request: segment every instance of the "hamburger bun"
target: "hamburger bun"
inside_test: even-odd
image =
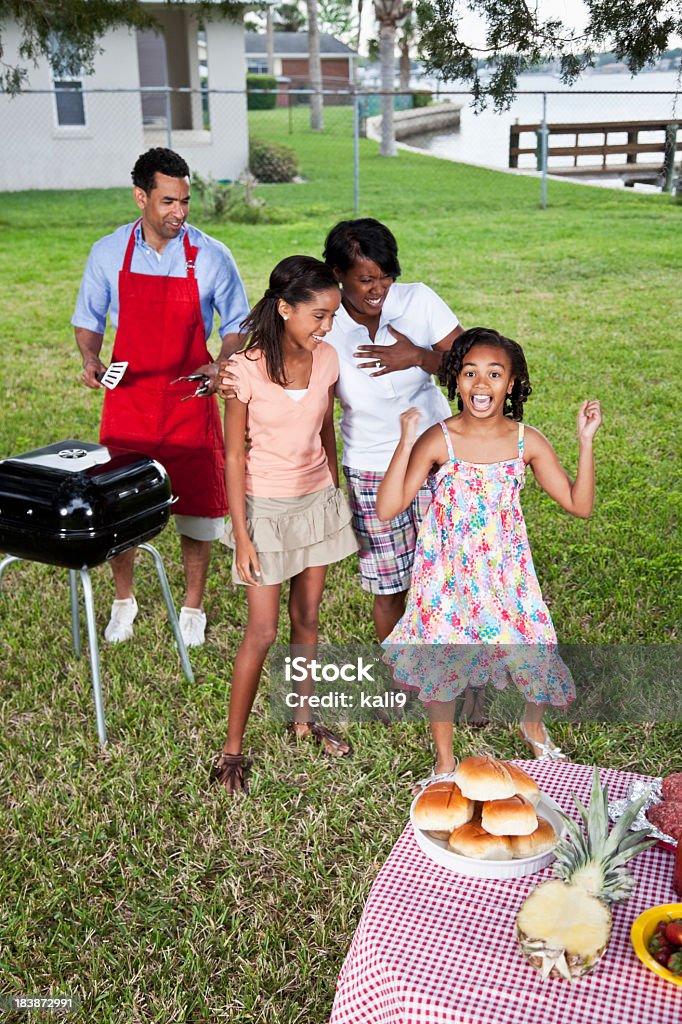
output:
[[[480,860],[510,860],[513,856],[511,841],[507,836],[494,836],[488,833],[480,824],[470,822],[454,830],[448,839],[448,848],[455,853],[463,856]]]
[[[481,818],[481,823],[484,829],[492,835],[499,836],[528,836],[538,828],[538,821],[534,806],[524,797],[517,794],[506,799],[486,801],[483,806]]]
[[[438,782],[427,787],[419,796],[414,807],[414,821],[417,827],[426,831],[437,832],[444,831],[449,835],[452,830],[470,821],[474,811],[474,803],[463,796],[456,782]]]
[[[486,756],[476,756],[462,759],[454,775],[455,780],[464,796],[472,800],[484,801],[505,799],[514,795],[516,790],[512,777],[505,763]]]
[[[513,781],[516,794],[523,796],[536,807],[541,797],[541,792],[536,782],[532,779],[530,775],[521,768],[510,762],[503,762]]]
[[[523,859],[535,856],[544,853],[553,848],[557,840],[556,832],[549,821],[542,817],[538,817],[538,826],[536,830],[528,835],[516,835],[511,837],[511,843],[514,858]]]

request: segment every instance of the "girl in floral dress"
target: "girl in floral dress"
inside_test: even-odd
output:
[[[465,331],[454,343],[443,368],[451,400],[457,397],[459,412],[416,437],[417,411],[411,408],[401,416],[401,439],[377,495],[378,518],[387,520],[406,508],[428,474],[434,500],[421,524],[406,611],[384,643],[386,659],[398,684],[418,691],[419,699],[427,704],[437,756],[434,775],[453,771],[453,723],[455,699],[468,687],[506,686],[510,677],[527,699],[521,732],[536,758],[565,759],[552,742],[542,721],[544,706],[565,707],[576,695],[571,675],[557,653],[555,631],[535,573],[519,498],[528,465],[545,492],[571,514],[587,519],[594,505],[593,438],[602,421],[599,401],[583,401],[577,417],[579,457],[575,482],[565,472],[549,442],[534,427],[523,428],[523,405],[531,390],[525,357],[519,344],[491,329],[475,328]]]

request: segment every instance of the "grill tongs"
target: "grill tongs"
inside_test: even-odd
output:
[[[186,396],[181,399],[182,402],[190,399],[207,395],[210,387],[210,379],[208,375],[203,373],[197,373],[179,377],[170,382],[174,384],[181,382],[195,381],[199,382],[194,393]]]

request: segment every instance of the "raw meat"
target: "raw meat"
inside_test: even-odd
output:
[[[649,821],[665,834],[676,840],[682,835],[682,800],[667,800],[648,808],[647,817]]]
[[[663,800],[666,801],[672,800],[677,801],[682,801],[682,772],[678,772],[663,779],[662,788]]]

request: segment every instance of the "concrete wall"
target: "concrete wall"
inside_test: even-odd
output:
[[[58,126],[54,94],[20,95],[14,99],[0,93],[0,124],[2,128],[2,150],[0,156],[0,190],[5,191],[120,186],[130,183],[130,169],[136,157],[144,148],[140,95],[135,93],[84,94],[85,126]],[[133,32],[119,31],[103,39],[104,52],[97,58],[96,73],[83,80],[84,87],[112,88],[122,86],[139,87],[136,41]],[[29,89],[53,89],[53,82],[49,66],[43,62],[36,68],[29,66]],[[5,36],[5,61],[18,61],[19,32],[9,23]],[[120,69],[126,69],[125,83]]]
[[[248,133],[247,106],[245,90],[246,80],[246,61],[242,26],[222,20],[208,21],[205,26],[207,49],[208,80],[209,90],[238,90],[238,94],[226,95],[209,94],[209,108],[211,147],[212,152],[210,158],[200,147],[192,158],[184,154],[191,167],[196,169],[203,175],[209,173],[218,180],[236,180],[248,166]]]
[[[415,109],[394,112],[394,128],[396,141],[407,138],[412,135],[443,131],[459,125],[462,105],[453,103],[443,103]],[[381,115],[367,118],[366,127],[366,136],[376,141],[381,141]]]
[[[13,99],[0,93],[0,190],[5,191],[130,186],[130,170],[138,155],[151,146],[169,144],[166,129],[143,127],[140,93],[87,93],[87,89],[140,88],[136,36],[132,30],[121,29],[106,35],[101,41],[103,52],[96,58],[94,74],[83,79],[85,126],[58,126],[54,94],[24,93]],[[199,174],[233,180],[243,172],[248,162],[248,132],[245,95],[209,96],[210,131],[204,129],[199,93],[185,96],[178,112],[183,128],[172,132],[171,144]],[[209,88],[245,90],[245,62],[242,25],[218,20],[206,24]],[[169,62],[177,74],[184,65],[185,80],[170,83],[199,90],[196,23],[188,12],[180,12],[186,32],[185,59]],[[29,66],[28,90],[53,89],[50,67],[43,61],[37,68]],[[19,31],[10,23],[4,31],[5,61],[18,62]]]

